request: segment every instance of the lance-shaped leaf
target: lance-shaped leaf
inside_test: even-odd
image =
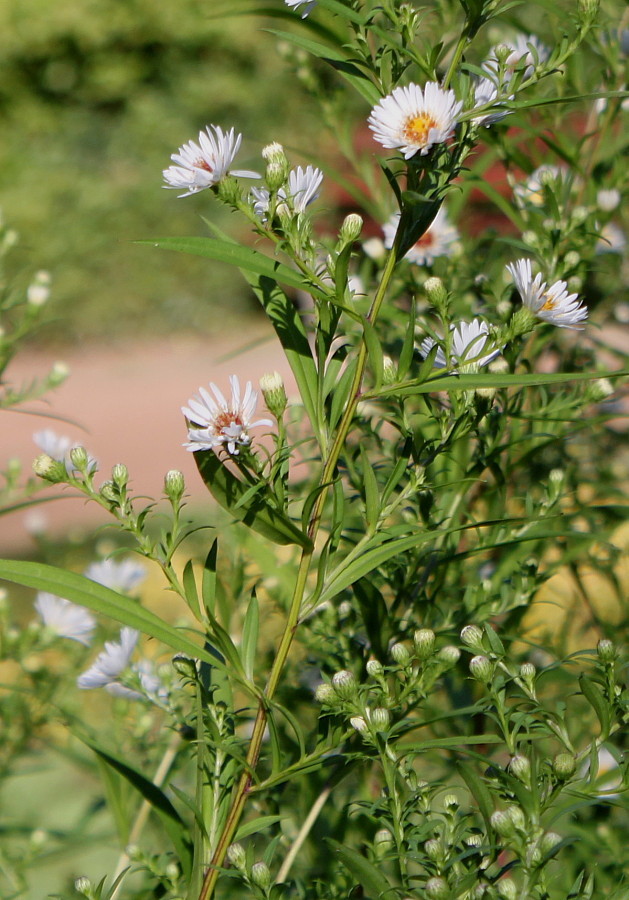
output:
[[[202,479],[215,500],[235,518],[277,544],[296,544],[308,550],[311,546],[310,540],[289,518],[273,506],[267,488],[262,489],[252,494],[249,486],[232,473],[213,451],[197,451],[195,455],[195,460]]]

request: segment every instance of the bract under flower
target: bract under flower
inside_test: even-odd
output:
[[[246,383],[244,394],[241,398],[239,380],[234,374],[230,377],[231,399],[229,403],[215,384],[209,383],[214,397],[203,387],[199,387],[199,394],[190,399],[187,407],[182,407],[182,412],[190,422],[203,427],[199,428],[188,427],[188,442],[183,445],[190,451],[226,449],[232,455],[238,455],[238,446],[247,446],[250,442],[249,429],[262,425],[271,426],[272,422],[268,419],[252,420],[257,404],[257,392],[253,390],[250,380]]]
[[[433,145],[445,142],[453,133],[462,105],[456,98],[453,90],[444,90],[435,82],[428,82],[423,89],[414,83],[396,88],[373,108],[368,120],[369,127],[373,131],[375,139],[386,148],[399,148],[407,159],[417,154],[426,155]]]
[[[506,266],[522,299],[524,306],[529,309],[532,314],[543,320],[559,327],[570,328],[579,328],[579,324],[588,316],[588,309],[579,302],[577,293],[568,294],[566,281],[558,281],[548,287],[539,272],[533,280],[530,259],[522,259]]]
[[[240,177],[259,178],[259,174],[249,170],[232,170],[231,167],[243,137],[235,132],[233,128],[226,132],[216,125],[210,125],[199,133],[198,143],[191,141],[181,146],[176,154],[172,154],[171,158],[175,164],[162,172],[166,183],[164,187],[185,191],[179,197],[189,196],[199,191],[210,187],[216,184],[229,174]]]

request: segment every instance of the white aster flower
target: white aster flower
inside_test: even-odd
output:
[[[94,617],[87,609],[51,593],[41,591],[36,594],[34,606],[44,625],[59,636],[70,639],[89,646],[96,624]]]
[[[92,666],[80,675],[77,680],[77,686],[82,689],[91,689],[103,687],[111,693],[120,696],[121,685],[117,682],[118,677],[128,666],[137,642],[139,634],[137,630],[126,627],[122,627],[119,642],[109,641],[105,643],[105,648],[97,657]]]
[[[257,401],[257,392],[253,390],[250,380],[246,384],[243,398],[241,398],[239,380],[234,374],[230,377],[231,399],[229,403],[215,384],[209,383],[214,397],[203,387],[199,387],[199,394],[190,399],[187,407],[182,407],[182,411],[188,420],[201,428],[188,427],[188,443],[183,444],[187,450],[192,451],[226,448],[229,454],[237,455],[239,451],[237,445],[246,446],[250,443],[249,429],[262,425],[271,426],[272,422],[268,419],[251,420],[255,412]]]
[[[318,196],[323,177],[322,171],[309,165],[305,170],[300,166],[289,171],[287,188],[279,188],[277,195],[278,200],[277,209],[278,213],[289,215],[291,211],[298,214],[304,213],[307,206],[315,200]],[[254,213],[264,220],[269,208],[269,191],[265,188],[254,188],[250,189],[254,200]]]
[[[555,192],[560,189],[564,181],[568,176],[567,170],[563,167],[551,164],[542,164],[529,175],[524,183],[516,184],[513,189],[514,197],[520,206],[529,203],[538,207],[543,206],[545,201],[544,186],[548,186]]]
[[[621,194],[617,189],[611,188],[613,189],[602,189],[597,192],[596,197],[597,204],[600,209],[606,212],[611,212],[620,205],[621,199]]]
[[[502,108],[496,101],[498,96],[498,90],[495,82],[489,78],[479,78],[476,82],[474,92],[474,109],[491,104],[496,106],[495,111],[487,111],[479,115],[473,117],[472,121],[482,126],[487,127],[510,114],[510,110]]]
[[[232,129],[225,133],[219,126],[209,125],[206,130],[199,133],[198,143],[191,141],[181,146],[176,154],[172,154],[171,158],[175,164],[162,172],[166,183],[163,187],[185,191],[179,197],[188,196],[216,184],[229,174],[242,177],[258,178],[260,174],[247,170],[232,170],[231,166],[241,143],[242,136]]]
[[[119,562],[113,559],[106,559],[90,564],[84,572],[86,577],[104,586],[116,591],[124,593],[131,592],[146,578],[146,569],[134,559],[129,558]]]
[[[450,326],[451,339],[450,350],[450,360],[456,363],[460,372],[472,372],[488,364],[500,354],[500,348],[495,348],[488,353],[483,354],[489,335],[487,323],[483,320],[476,318],[469,323],[465,322]],[[439,348],[435,357],[434,366],[440,368],[445,368],[448,364],[443,349]],[[426,337],[421,344],[421,353],[426,358],[436,342],[430,337]]]
[[[297,9],[302,6],[304,6],[304,9],[301,14],[302,18],[305,18],[316,4],[315,0],[284,0],[285,4],[289,7],[293,9]]]
[[[415,83],[396,88],[373,108],[368,120],[369,127],[373,131],[375,139],[386,148],[399,148],[407,159],[418,153],[425,156],[433,145],[445,142],[453,133],[462,105],[456,98],[453,90],[444,90],[435,82],[428,82],[423,89]]]
[[[513,75],[519,64],[525,65],[524,78],[529,79],[534,71],[535,65],[543,62],[549,57],[549,49],[534,35],[528,35],[518,34],[516,38],[505,42],[502,46],[508,51],[504,63],[505,75],[509,78]],[[499,47],[493,47],[487,60],[483,63],[482,67],[488,74],[490,78],[496,80],[499,75],[500,65],[498,59],[498,53]]]
[[[42,451],[54,460],[61,463],[65,466],[67,473],[70,475],[77,471],[70,458],[70,451],[80,446],[79,442],[74,442],[68,437],[63,435],[59,435],[51,429],[47,428],[34,433],[33,440]],[[95,473],[98,467],[98,461],[88,454],[87,459],[87,469],[88,473]]]
[[[525,307],[529,309],[531,313],[545,321],[560,327],[571,328],[578,328],[580,322],[586,318],[588,313],[587,308],[580,303],[577,294],[568,294],[566,281],[558,281],[548,287],[539,272],[533,280],[531,268],[531,261],[527,259],[520,259],[514,263],[505,266],[511,275]]]
[[[459,235],[457,230],[449,221],[445,209],[441,207],[430,226],[414,245],[405,253],[405,258],[417,265],[431,265],[436,257],[449,255],[453,249],[453,245],[458,241]],[[390,249],[393,245],[399,222],[400,214],[395,212],[383,226],[385,248]]]

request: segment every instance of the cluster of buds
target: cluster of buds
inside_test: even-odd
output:
[[[258,861],[251,863],[245,850],[241,844],[237,842],[230,845],[227,850],[227,858],[230,864],[240,873],[243,878],[253,889],[254,894],[258,896],[267,897],[272,887],[272,878],[270,870],[267,864],[263,861]]]
[[[348,719],[350,725],[367,740],[373,739],[376,733],[387,732],[392,718],[389,711],[382,703],[387,699],[387,691],[383,676],[385,670],[377,660],[371,660],[367,665],[368,673],[379,681],[378,685],[361,688],[352,672],[343,669],[333,676],[331,683],[322,683],[316,688],[315,697],[318,702]],[[370,693],[378,705],[370,706],[364,701]]]

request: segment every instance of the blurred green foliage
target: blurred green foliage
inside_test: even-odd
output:
[[[260,20],[242,16],[218,18],[214,2],[182,0],[174,4],[158,4],[150,0],[6,0],[0,6],[0,172],[0,208],[22,237],[21,260],[52,271],[53,283],[52,311],[57,320],[45,330],[46,337],[60,340],[153,333],[214,328],[213,314],[220,303],[221,326],[247,309],[251,300],[239,276],[226,267],[208,267],[207,263],[134,245],[133,241],[176,234],[207,233],[200,216],[208,215],[209,195],[180,202],[174,192],[161,191],[161,170],[171,163],[168,156],[210,122],[242,131],[244,141],[238,159],[241,166],[259,167],[259,149],[273,139],[312,149],[303,101],[269,39],[260,40]],[[213,209],[212,219],[226,226],[229,213]]]

